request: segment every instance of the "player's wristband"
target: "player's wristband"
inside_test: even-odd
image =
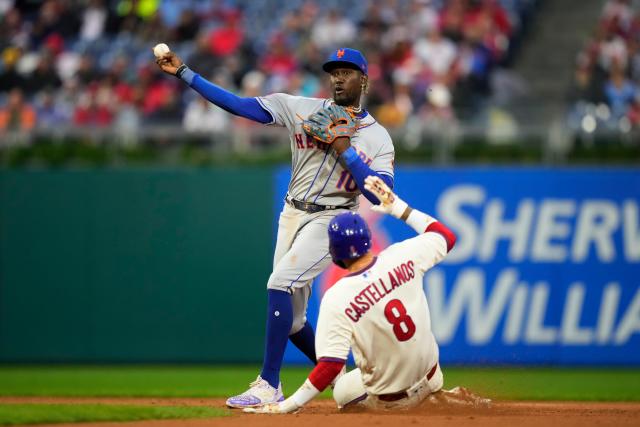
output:
[[[347,166],[349,166],[355,161],[359,158],[359,156],[357,152],[353,146],[351,146],[345,150],[340,156],[342,157],[345,162]]]
[[[188,84],[191,85],[196,74],[185,64],[181,64],[178,68],[176,72],[176,77],[182,80]]]
[[[299,389],[287,400],[293,401],[289,404],[295,404],[297,407],[292,410],[294,410],[303,406],[310,401],[321,392],[307,379]],[[283,404],[287,401],[286,401],[281,403]]]
[[[392,205],[391,206],[391,210],[390,215],[394,216],[396,218],[400,219],[408,207],[408,204],[401,199],[396,195],[395,194],[395,199]]]

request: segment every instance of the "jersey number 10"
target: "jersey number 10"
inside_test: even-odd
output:
[[[410,339],[415,334],[416,328],[415,324],[410,316],[408,315],[405,307],[401,301],[397,299],[393,299],[386,304],[384,311],[385,316],[389,323],[393,325],[393,331],[397,339],[402,342]]]
[[[337,183],[335,187],[339,189],[344,187],[344,190],[348,192],[355,192],[358,188],[357,184],[355,180],[351,174],[347,170],[343,170]]]

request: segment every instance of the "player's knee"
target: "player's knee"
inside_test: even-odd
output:
[[[276,274],[272,273],[267,283],[267,289],[278,290],[288,292],[290,291],[290,285],[287,281],[280,277]]]
[[[339,408],[343,408],[350,404],[354,404],[365,399],[367,396],[363,383],[360,369],[356,368],[342,376],[337,380],[333,390],[333,396]]]

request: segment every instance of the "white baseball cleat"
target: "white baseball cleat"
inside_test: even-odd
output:
[[[256,380],[250,383],[250,388],[242,394],[231,397],[226,401],[226,406],[233,408],[246,408],[259,407],[267,404],[280,402],[284,400],[281,383],[279,384],[277,389],[272,386],[265,380],[258,376]]]

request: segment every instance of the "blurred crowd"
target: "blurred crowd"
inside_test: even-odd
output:
[[[574,130],[584,133],[591,134],[597,131],[604,132],[628,132],[640,125],[640,3],[629,0],[608,0],[605,4],[597,26],[592,37],[578,55],[573,84],[569,96],[571,106],[570,123]]]
[[[181,82],[162,74],[157,68],[150,48],[159,42],[166,42],[192,69],[221,86],[245,97],[277,92],[323,97],[329,96],[321,64],[329,51],[344,45],[362,50],[369,61],[371,87],[366,106],[386,127],[404,126],[409,119],[445,123],[477,114],[491,93],[490,78],[496,67],[508,66],[537,0],[270,0],[252,1],[168,0],[0,0],[0,130],[60,129],[66,127],[108,128],[131,133],[145,126],[180,125],[193,132],[223,131],[232,125],[251,126],[247,121],[236,119],[198,97]],[[605,10],[600,33],[585,53],[580,70],[592,82],[602,78],[602,96],[611,97],[613,114],[631,114],[629,99],[640,74],[640,61],[636,54],[637,17],[624,0],[613,1]]]

